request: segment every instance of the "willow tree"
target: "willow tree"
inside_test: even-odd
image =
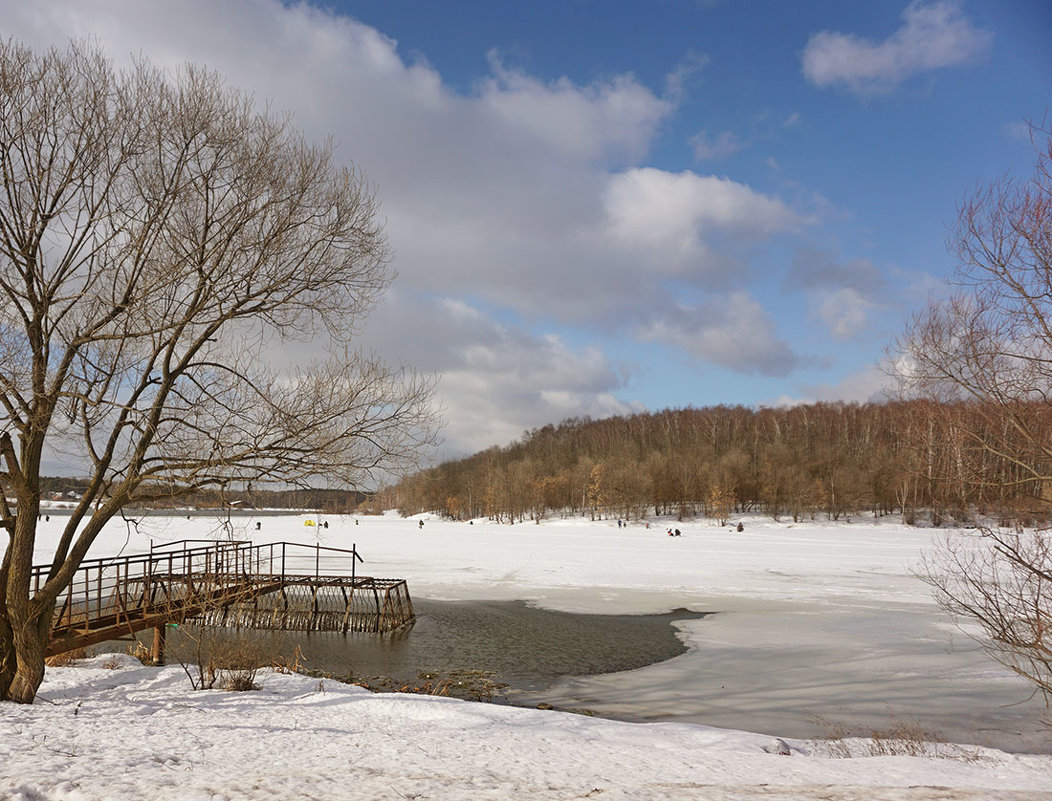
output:
[[[375,196],[359,170],[337,164],[331,145],[309,143],[284,119],[262,111],[207,70],[189,66],[168,77],[143,62],[119,72],[96,49],[76,44],[39,54],[11,41],[0,44],[0,484],[0,523],[8,534],[0,576],[0,698],[31,703],[40,684],[54,605],[103,527],[125,508],[204,489],[256,483],[361,485],[377,472],[407,468],[433,440],[432,383],[404,369],[394,370],[352,347],[351,338],[393,279]],[[87,478],[87,489],[48,554],[46,581],[36,590],[30,582],[40,512],[42,459],[60,452]]]

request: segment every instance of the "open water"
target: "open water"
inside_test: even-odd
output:
[[[275,651],[289,656],[298,645],[305,667],[342,676],[374,677],[381,676],[408,681],[416,678],[420,672],[445,673],[455,670],[492,670],[498,679],[518,691],[544,690],[563,677],[601,674],[631,670],[673,658],[688,650],[672,626],[676,620],[699,619],[706,615],[685,610],[653,615],[617,615],[575,614],[534,608],[521,601],[439,601],[415,599],[416,625],[393,635],[248,631],[236,635],[264,642]],[[173,632],[169,641],[169,661],[189,652],[192,643]]]
[[[440,601],[414,599],[418,622],[412,628],[394,635],[248,631],[223,635],[253,640],[270,652],[290,655],[298,646],[304,667],[340,676],[387,677],[411,683],[422,673],[448,673],[455,670],[487,670],[509,685],[507,701],[523,705],[551,704],[557,708],[582,709],[623,720],[691,722],[803,738],[821,736],[841,727],[861,736],[903,725],[924,735],[1024,752],[1052,752],[1052,739],[1039,720],[1049,714],[1021,681],[1008,680],[991,662],[989,674],[976,675],[974,644],[950,641],[933,609],[908,606],[839,610],[799,603],[735,602],[705,613],[682,610],[660,615],[608,615],[567,613],[534,608],[521,601]],[[195,648],[191,628],[169,635],[169,662],[185,657]],[[695,631],[695,650],[688,651],[684,629]]]

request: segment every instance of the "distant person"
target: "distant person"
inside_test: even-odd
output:
[[[744,531],[744,527],[742,522],[739,521],[737,525],[736,529],[739,533]]]
[[[674,531],[674,536],[681,536],[681,533],[679,529],[677,527]]]
[[[257,531],[261,530],[261,521],[257,521],[256,524],[256,529]]]
[[[328,521],[324,521],[323,523],[323,527],[327,530],[329,526]]]
[[[424,522],[425,521],[421,520],[419,522],[419,527],[421,530],[424,526]]]

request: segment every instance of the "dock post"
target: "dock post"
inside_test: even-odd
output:
[[[163,666],[165,663],[165,641],[166,637],[165,624],[161,624],[154,626],[154,633],[151,654],[153,666]]]

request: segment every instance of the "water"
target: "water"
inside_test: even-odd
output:
[[[802,739],[825,736],[843,728],[860,737],[905,726],[924,738],[996,747],[1009,752],[1052,753],[1048,710],[1032,692],[1032,686],[996,664],[931,606],[883,601],[871,605],[858,598],[831,604],[753,599],[713,599],[711,608],[719,611],[702,621],[681,623],[693,647],[684,655],[631,672],[599,676],[565,677],[530,698],[560,706],[575,705],[591,709],[604,716],[635,721],[689,722]]]
[[[1052,743],[1039,719],[1048,715],[1038,699],[1028,698],[1029,687],[975,652],[974,644],[950,632],[934,608],[907,604],[835,605],[714,598],[708,614],[683,610],[657,616],[574,614],[534,608],[521,601],[442,602],[416,599],[417,624],[395,635],[250,631],[227,635],[252,639],[263,652],[290,655],[298,645],[308,668],[339,675],[385,676],[411,683],[421,672],[446,673],[455,670],[488,670],[510,685],[508,701],[524,705],[551,704],[558,708],[588,709],[603,716],[634,721],[679,721],[803,738],[822,736],[841,724],[861,736],[905,722],[926,735],[1020,752],[1052,752]],[[169,638],[170,662],[193,650],[190,638],[176,634]]]
[[[234,636],[246,636],[287,657],[298,646],[304,658],[305,667],[338,675],[385,676],[402,680],[414,680],[421,671],[447,673],[452,670],[489,670],[516,691],[538,691],[549,687],[562,677],[601,674],[631,670],[679,656],[688,650],[672,625],[675,621],[703,619],[705,614],[683,610],[657,615],[616,615],[574,614],[534,608],[520,601],[447,602],[415,599],[413,604],[418,617],[414,627],[392,635],[253,631]],[[185,637],[172,635],[167,646],[170,662],[190,652],[193,644]]]

